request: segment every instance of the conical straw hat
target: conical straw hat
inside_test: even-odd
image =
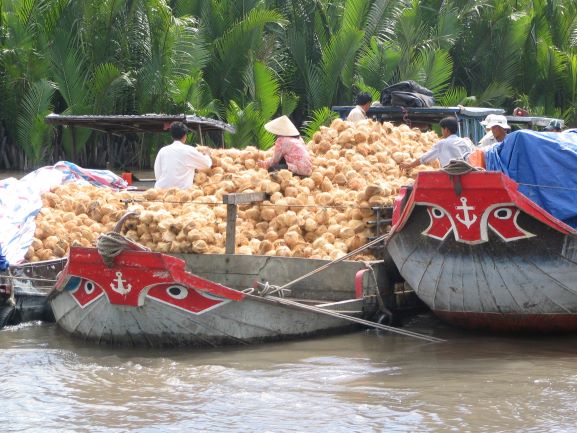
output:
[[[300,135],[298,130],[287,116],[283,114],[283,116],[277,118],[270,121],[266,124],[264,126],[265,129],[273,134],[280,136],[296,136]]]

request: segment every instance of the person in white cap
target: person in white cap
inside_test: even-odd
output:
[[[284,115],[265,124],[264,128],[269,132],[277,136],[275,143],[273,156],[267,160],[259,161],[258,165],[270,171],[274,171],[282,169],[287,169],[296,174],[302,176],[309,176],[312,172],[312,164],[310,155],[306,146],[298,130],[286,115]]]
[[[488,147],[494,144],[502,142],[505,138],[508,132],[511,129],[507,122],[507,118],[504,115],[490,114],[481,123],[485,128],[488,132],[479,142],[479,147]]]

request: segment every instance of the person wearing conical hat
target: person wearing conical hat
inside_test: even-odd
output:
[[[277,136],[274,147],[274,152],[272,157],[266,160],[259,162],[259,166],[266,169],[270,172],[282,169],[287,169],[296,174],[302,176],[309,176],[312,172],[312,164],[310,155],[306,146],[298,130],[285,114],[265,124],[264,128],[269,132]]]

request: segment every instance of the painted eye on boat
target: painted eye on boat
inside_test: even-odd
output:
[[[509,219],[512,215],[512,210],[508,208],[499,208],[494,211],[493,215],[497,218],[503,220]]]
[[[168,295],[175,299],[185,299],[188,294],[188,290],[184,287],[176,285],[175,286],[171,286],[166,289]]]
[[[95,289],[95,284],[91,281],[87,281],[84,288],[85,292],[89,295],[93,293]]]
[[[438,218],[440,218],[444,216],[445,214],[445,212],[441,209],[437,207],[433,207],[431,210],[433,217]]]

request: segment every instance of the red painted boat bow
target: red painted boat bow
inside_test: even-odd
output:
[[[136,307],[142,305],[144,297],[148,296],[190,311],[200,311],[211,306],[211,295],[215,296],[214,303],[219,303],[223,300],[241,301],[245,297],[244,293],[229,288],[194,275],[186,271],[184,260],[175,257],[153,252],[126,250],[115,258],[113,267],[107,267],[96,248],[71,247],[67,265],[56,283],[57,288],[68,290],[66,286],[69,280],[75,276],[84,280],[81,285],[96,284],[96,287],[86,287],[74,295],[78,302],[84,306],[93,301],[105,292],[111,304],[123,305]],[[206,296],[196,296],[179,294],[176,284],[202,293]],[[174,293],[167,293],[172,289]],[[146,294],[142,291],[146,288]]]
[[[443,239],[453,232],[457,241],[472,244],[487,242],[487,232],[490,228],[507,241],[533,236],[517,225],[516,220],[520,210],[563,234],[577,233],[574,229],[551,215],[519,192],[517,183],[500,172],[474,172],[459,176],[452,176],[442,171],[420,172],[415,182],[412,193],[401,210],[401,205],[409,189],[404,188],[395,202],[392,233],[400,231],[406,223],[416,205],[427,205],[432,224],[422,234],[438,239]],[[456,182],[461,182],[461,190],[467,192],[458,195],[456,191]]]

